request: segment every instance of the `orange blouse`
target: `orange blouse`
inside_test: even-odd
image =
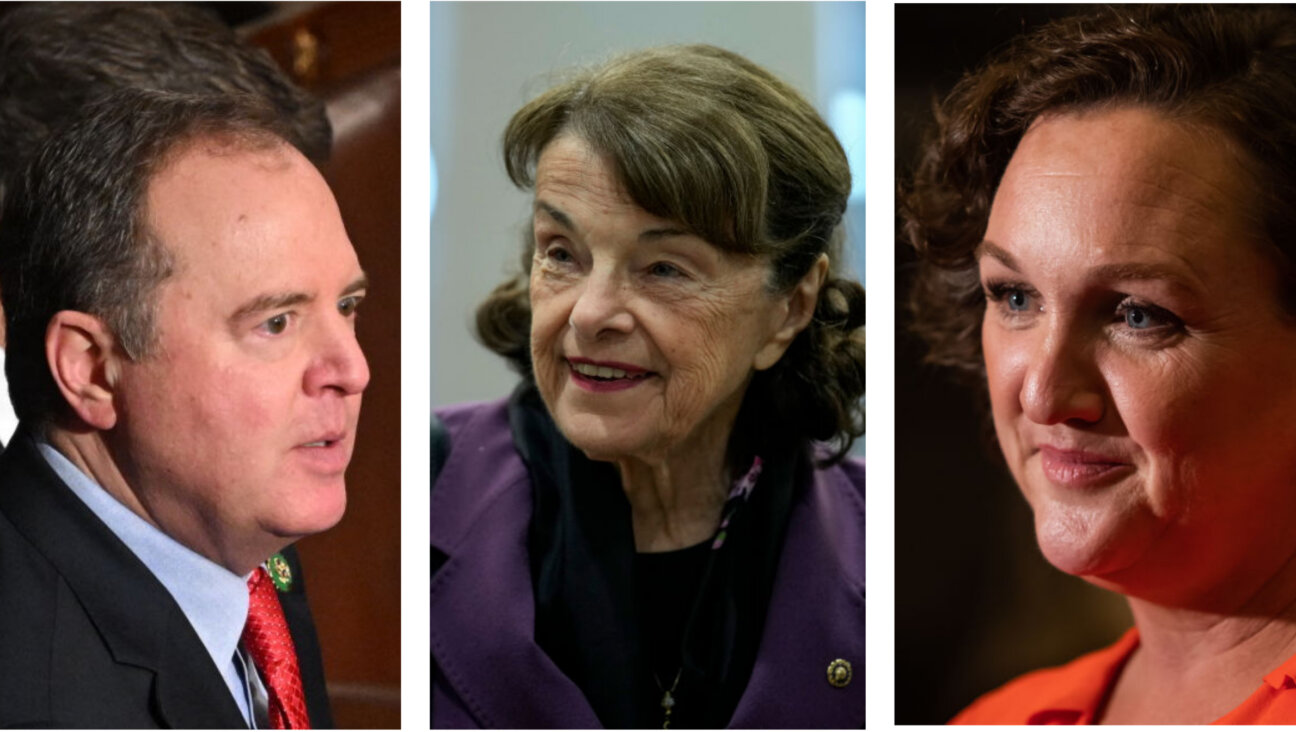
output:
[[[951,724],[1093,724],[1096,715],[1109,696],[1119,672],[1139,642],[1137,629],[1131,628],[1114,645],[1085,655],[1065,665],[1029,673],[981,697],[951,720]],[[1265,676],[1257,689],[1240,705],[1213,723],[1218,724],[1296,724],[1296,655]]]

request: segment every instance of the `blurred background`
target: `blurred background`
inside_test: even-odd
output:
[[[333,530],[298,541],[312,610],[317,627],[335,723],[342,728],[400,728],[400,720],[400,176],[400,3],[393,2],[284,3],[213,3],[209,4],[247,38],[270,52],[296,83],[325,100],[334,135],[333,153],[324,170],[361,263],[372,283],[358,322],[357,335],[371,368],[354,456],[348,471],[348,506],[345,517]]]
[[[505,173],[499,146],[504,129],[516,109],[560,79],[564,69],[599,62],[621,52],[657,45],[705,42],[743,54],[792,84],[812,102],[836,132],[850,159],[856,186],[847,212],[848,250],[855,276],[864,281],[864,139],[865,9],[863,3],[615,2],[611,3],[433,3],[431,7],[431,148],[433,157],[431,278],[432,294],[431,405],[506,397],[518,379],[499,358],[474,341],[472,326],[474,309],[493,287],[519,270],[523,233],[529,231],[531,195],[514,189]]]
[[[925,348],[908,330],[907,300],[914,264],[912,249],[899,240],[896,244],[896,494],[895,498],[896,654],[896,722],[900,724],[942,724],[979,696],[1030,670],[1064,663],[1083,653],[1113,643],[1132,622],[1123,599],[1056,570],[1044,560],[1035,543],[1032,516],[999,455],[983,395],[953,382],[945,372],[920,363]],[[921,143],[933,124],[933,104],[944,97],[959,78],[1012,38],[1052,19],[1086,11],[1086,5],[895,5],[896,180],[908,180]]]

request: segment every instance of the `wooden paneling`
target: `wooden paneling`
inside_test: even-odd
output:
[[[400,4],[396,3],[328,3],[282,12],[252,34],[252,41],[268,49],[297,80],[326,100],[334,131],[333,156],[324,168],[359,258],[372,284],[360,312],[358,336],[373,375],[365,394],[355,455],[348,473],[348,509],[342,522],[330,531],[298,543],[321,644],[335,719],[339,727],[392,728],[400,727]]]

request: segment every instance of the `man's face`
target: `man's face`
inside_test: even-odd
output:
[[[202,139],[181,149],[150,183],[146,198],[148,230],[172,253],[176,270],[157,290],[158,346],[150,357],[122,366],[117,385],[118,422],[109,439],[114,458],[149,518],[172,537],[234,571],[245,572],[294,539],[330,528],[342,517],[346,503],[344,475],[354,444],[362,393],[370,379],[367,364],[355,337],[355,308],[365,294],[366,282],[328,186],[306,159],[286,145],[251,152]]]

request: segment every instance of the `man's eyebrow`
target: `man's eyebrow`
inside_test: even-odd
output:
[[[346,296],[351,295],[362,290],[367,290],[370,284],[369,277],[363,273],[341,291],[341,295]]]
[[[230,323],[236,323],[252,315],[273,310],[283,309],[302,304],[315,301],[315,295],[299,292],[288,292],[286,293],[268,293],[257,296],[240,306],[229,318]]]
[[[574,224],[569,216],[557,208],[541,200],[536,199],[534,206],[537,211],[542,211],[559,224],[564,227],[574,232],[579,232],[579,228]]]
[[[1009,252],[995,244],[987,240],[983,240],[976,248],[973,253],[974,258],[978,260],[984,256],[989,256],[1001,262],[1003,265],[1016,272],[1021,272],[1016,260]]]
[[[269,311],[289,308],[298,305],[311,303],[316,299],[316,295],[299,292],[288,292],[286,293],[268,293],[260,295],[243,304],[230,316],[229,321],[235,323],[252,315]],[[370,283],[366,274],[362,274],[346,286],[339,295],[343,297],[368,289]]]

